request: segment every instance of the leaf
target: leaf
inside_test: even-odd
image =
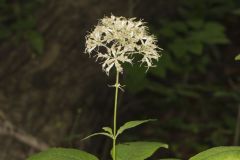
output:
[[[240,100],[240,96],[238,92],[231,91],[217,90],[218,91],[214,92],[213,96],[217,98],[222,98],[220,99],[225,98],[232,98],[234,100],[239,101]]]
[[[187,49],[189,49],[187,50],[194,54],[199,55],[201,55],[202,54],[203,46],[200,42],[192,42],[188,43]]]
[[[94,136],[101,135],[103,135],[111,138],[112,140],[113,136],[111,134],[104,132],[98,132],[100,133],[95,133],[88,136],[82,139],[83,140],[89,139],[90,138]]]
[[[180,160],[182,159],[170,158],[166,158],[162,159],[158,159],[161,160]]]
[[[174,54],[174,56],[178,57],[176,58],[181,58],[187,55],[187,51],[188,43],[185,39],[181,38],[179,38],[175,39],[172,43],[170,43],[168,47],[169,47],[169,48]]]
[[[129,143],[118,144],[116,147],[117,160],[144,160],[152,155],[155,151],[161,147],[164,148],[168,148],[168,145],[166,144],[161,143],[157,142],[127,142]]]
[[[109,127],[103,127],[102,129],[112,135],[113,135],[113,132],[111,128]]]
[[[203,26],[204,22],[203,19],[191,19],[187,21],[187,24],[191,27],[195,29],[199,29]]]
[[[240,158],[240,147],[228,146],[220,146],[222,147],[218,147],[212,148],[210,149],[200,153],[196,155],[189,159],[192,160],[239,160]]]
[[[210,44],[224,44],[229,43],[229,39],[227,38],[225,33],[224,32],[225,28],[222,24],[215,22],[217,23],[213,22],[209,22],[207,23],[206,23],[204,32],[203,33],[206,37],[205,42],[209,43]]]
[[[238,54],[235,58],[236,61],[239,61],[240,59],[240,54]]]
[[[189,31],[188,30],[187,26],[184,22],[180,21],[174,21],[176,22],[171,22],[170,25],[174,30],[181,33],[185,33]]]
[[[35,31],[30,31],[28,32],[27,32],[26,36],[29,41],[30,45],[34,51],[35,52],[40,55],[41,54],[43,53],[44,46],[44,42],[43,38],[41,34]]]
[[[75,149],[59,148],[52,148],[34,155],[28,158],[27,160],[98,160],[98,158],[91,154],[87,153],[87,152]]]
[[[155,119],[150,119],[148,120],[139,120],[126,122],[125,124],[118,129],[116,137],[122,133],[127,129],[129,129],[137,126],[150,121],[155,121]]]
[[[201,42],[205,44],[225,44],[229,43],[229,40],[224,32],[225,28],[222,24],[215,22],[206,22],[204,26],[200,31],[196,31],[190,32],[190,36],[189,39],[193,39],[191,40]]]

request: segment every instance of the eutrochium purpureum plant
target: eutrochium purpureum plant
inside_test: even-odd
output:
[[[110,73],[115,73],[116,79],[115,85],[110,86],[115,88],[115,95],[113,113],[113,127],[102,127],[102,132],[95,133],[83,139],[87,139],[93,136],[100,135],[104,135],[112,140],[112,149],[110,153],[113,160],[144,160],[149,157],[158,149],[162,147],[167,149],[169,145],[159,142],[149,142],[145,141],[120,143],[117,141],[119,136],[126,130],[150,121],[154,121],[154,119],[130,121],[126,123],[117,129],[117,113],[118,95],[119,89],[123,91],[123,87],[119,81],[119,76],[124,73],[124,64],[127,63],[131,64],[138,63],[145,66],[147,71],[150,67],[154,67],[154,61],[158,61],[162,49],[158,47],[156,38],[148,33],[148,28],[142,20],[139,21],[134,18],[129,19],[122,17],[116,17],[112,15],[110,17],[106,17],[100,20],[97,26],[86,37],[86,48],[85,52],[91,56],[89,57],[95,57],[97,61],[101,61],[102,69],[109,77]],[[65,148],[52,148],[29,157],[28,160],[99,160],[96,156],[81,150]],[[189,159],[191,160],[240,160],[240,147],[224,147],[216,147],[201,153]],[[171,160],[175,159],[167,159]]]

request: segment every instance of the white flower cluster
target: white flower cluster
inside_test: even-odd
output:
[[[156,44],[156,38],[148,33],[148,28],[144,24],[144,22],[140,21],[136,21],[136,18],[129,19],[122,17],[116,17],[112,15],[111,17],[106,17],[100,20],[98,24],[93,31],[86,36],[86,53],[90,54],[95,54],[96,58],[102,62],[102,68],[109,76],[109,71],[115,66],[116,70],[122,73],[123,69],[122,64],[127,62],[132,64],[133,59],[136,58],[137,54],[140,55],[141,60],[140,61],[141,63],[145,63],[147,68],[152,67],[153,65],[153,60],[158,60],[159,56],[160,58],[159,52],[162,50]]]

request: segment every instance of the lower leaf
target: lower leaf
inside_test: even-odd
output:
[[[99,160],[98,158],[91,154],[87,153],[87,152],[75,149],[59,148],[52,148],[34,155],[28,158],[27,160]]]
[[[163,148],[168,148],[168,145],[166,144],[161,143],[157,142],[127,142],[129,143],[118,144],[116,147],[117,160],[144,160],[152,155],[158,149],[162,147]]]
[[[166,158],[162,159],[159,160],[180,160],[182,159],[170,158]]]
[[[240,160],[240,147],[230,146],[221,146],[223,147],[218,147],[212,148],[208,150],[202,152],[196,155],[189,159],[192,160]]]

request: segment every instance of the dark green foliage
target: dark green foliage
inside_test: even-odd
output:
[[[126,85],[130,92],[141,96],[148,97],[145,104],[146,106],[159,108],[164,114],[175,114],[169,119],[164,119],[160,126],[170,131],[158,130],[163,137],[176,131],[185,133],[186,139],[178,142],[172,142],[170,138],[172,148],[175,152],[179,152],[179,146],[189,147],[196,152],[203,150],[212,146],[222,145],[226,144],[231,145],[233,140],[235,127],[236,118],[233,113],[237,112],[237,106],[240,102],[240,94],[239,89],[233,87],[229,80],[234,84],[239,84],[239,74],[226,75],[222,69],[232,66],[228,63],[234,63],[233,59],[229,62],[224,61],[229,55],[222,49],[232,43],[227,34],[227,28],[225,21],[229,15],[238,13],[239,3],[235,0],[226,1],[224,0],[216,0],[210,1],[206,0],[200,1],[196,0],[192,1],[185,1],[179,2],[175,15],[171,17],[160,18],[156,17],[151,30],[159,39],[159,46],[164,49],[157,67],[149,70],[146,77],[144,71],[140,69],[133,68],[129,66],[126,78],[127,83]],[[222,121],[217,121],[217,117],[221,117]],[[238,21],[237,16],[235,21]],[[179,157],[183,156],[180,153]]]
[[[0,0],[0,41],[10,41],[18,45],[24,40],[33,50],[36,54],[41,54],[43,53],[44,45],[44,41],[42,35],[37,30],[36,25],[37,25],[35,16],[34,15],[35,12],[43,2],[43,0],[36,0],[30,1],[32,0],[22,1],[14,1],[12,2],[4,0]]]

